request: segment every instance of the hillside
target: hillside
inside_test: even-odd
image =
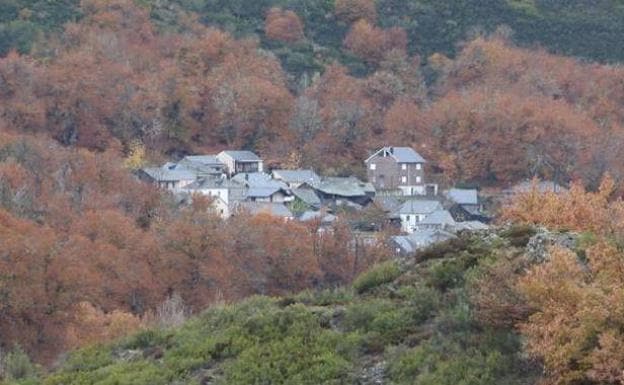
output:
[[[386,384],[479,384],[620,385],[624,383],[624,149],[624,5],[620,0],[83,0],[0,0],[0,378],[12,384],[236,384],[301,383],[370,384],[382,376]],[[268,215],[221,217],[211,207],[216,195],[176,197],[163,189],[171,180],[141,181],[142,170],[165,164],[167,173],[186,156],[217,154],[225,150],[253,150],[267,171],[307,169],[326,178],[347,176],[368,204],[373,197],[365,182],[375,182],[377,165],[363,163],[376,149],[389,146],[388,154],[405,145],[418,153],[416,184],[438,184],[441,192],[453,187],[473,187],[476,198],[508,196],[508,187],[539,177],[558,191],[522,191],[495,215],[494,225],[512,226],[491,235],[467,235],[429,250],[400,265],[385,263],[397,249],[388,245],[399,231],[395,209],[357,204],[337,211],[336,196],[325,205],[335,218],[327,232],[324,211],[311,221],[285,220]],[[157,328],[160,310],[176,298],[195,316],[182,326]],[[539,237],[526,254],[526,244],[538,227],[564,244]],[[313,201],[305,208],[293,195],[293,212],[319,206]],[[202,190],[198,171],[188,182]],[[408,213],[405,223],[425,213]]]
[[[474,0],[451,1],[423,0],[408,1],[378,0],[375,4],[378,23],[385,28],[400,27],[407,31],[410,52],[426,57],[436,52],[453,56],[458,43],[465,40],[477,30],[490,32],[500,25],[508,25],[514,32],[514,39],[518,44],[527,46],[540,45],[556,53],[605,62],[618,62],[624,60],[624,28],[620,22],[624,14],[624,7],[620,1],[596,1],[490,0],[486,1]],[[318,50],[322,50],[322,61],[337,59],[358,71],[367,71],[362,63],[341,51],[342,41],[348,29],[348,23],[334,16],[335,1],[297,0],[228,1],[208,0],[135,0],[150,9],[153,19],[166,29],[183,29],[183,13],[195,12],[202,23],[224,29],[239,37],[254,35],[263,38],[264,16],[271,7],[281,7],[295,12],[303,19],[307,41],[295,47],[287,47],[264,40],[263,45],[280,56],[284,67],[294,74],[320,69]],[[80,19],[82,12],[78,0],[49,1],[41,0],[7,0],[0,3],[0,57],[12,48],[28,53],[42,35],[59,32],[65,22]],[[88,5],[96,2],[89,0],[82,3]],[[351,1],[355,4],[368,1]]]
[[[523,253],[525,245],[533,233],[530,228],[518,227],[488,235],[466,235],[450,243],[439,245],[400,265],[394,262],[385,263],[362,275],[349,287],[315,292],[307,291],[297,295],[279,298],[253,297],[237,304],[217,305],[194,317],[180,328],[147,330],[116,343],[88,348],[71,354],[58,370],[42,378],[6,383],[11,384],[41,383],[46,385],[99,384],[231,384],[415,384],[445,385],[532,384],[542,370],[539,363],[527,359],[522,351],[518,332],[503,321],[513,320],[513,311],[501,316],[496,323],[483,316],[481,277],[490,274],[504,255],[517,263],[529,263]],[[507,284],[499,281],[500,291]]]

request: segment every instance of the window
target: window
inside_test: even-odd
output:
[[[408,214],[406,217],[406,221],[410,222],[408,221],[410,221],[410,217]]]
[[[407,183],[407,178],[406,176],[402,176],[401,178],[401,182],[403,183]]]
[[[416,165],[416,169],[419,170],[423,169],[422,168],[422,164],[421,163],[417,163]]]
[[[402,164],[401,167],[402,170],[407,170],[407,164]]]
[[[370,170],[376,170],[376,164],[372,163],[370,165]]]
[[[419,176],[417,176],[416,179],[416,183],[420,183],[422,182],[422,178]]]

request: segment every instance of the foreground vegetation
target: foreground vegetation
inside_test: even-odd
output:
[[[50,372],[33,365],[19,346],[0,359],[5,384],[44,384],[48,385],[103,384],[373,384],[382,379],[389,384],[498,384],[619,385],[623,379],[624,354],[621,347],[624,307],[624,249],[623,245],[624,201],[613,198],[614,183],[607,177],[597,192],[587,192],[578,184],[565,194],[526,192],[504,211],[504,217],[515,225],[480,234],[461,233],[459,238],[427,248],[412,258],[385,262],[358,276],[352,285],[277,297],[255,296],[238,303],[215,305],[184,323],[184,309],[160,313],[161,321],[140,326],[139,334],[85,347],[58,361]],[[547,231],[533,224],[547,225],[557,231]],[[119,325],[116,319],[108,319],[109,326]]]
[[[360,276],[352,287],[321,291],[307,291],[295,296],[279,298],[254,297],[237,304],[216,306],[195,317],[179,329],[151,329],[110,345],[94,346],[71,354],[59,370],[38,379],[25,379],[13,383],[74,384],[328,384],[372,383],[375,378],[384,378],[391,384],[475,384],[526,384],[539,373],[539,368],[523,357],[518,333],[508,327],[494,327],[481,323],[475,310],[474,296],[476,280],[505,252],[519,255],[522,246],[531,230],[525,229],[486,239],[469,235],[427,251],[419,263],[404,267],[390,261]]]

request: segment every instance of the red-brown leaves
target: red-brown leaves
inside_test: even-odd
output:
[[[538,224],[554,229],[581,231],[589,231],[593,233],[608,236],[624,234],[624,203],[619,199],[613,201],[611,196],[614,191],[613,180],[609,177],[605,177],[598,192],[588,192],[579,184],[573,184],[569,191],[560,193],[546,192],[542,193],[533,189],[516,197],[512,204],[503,209],[502,219],[519,223]]]
[[[303,24],[299,17],[292,11],[288,10],[283,10],[279,8],[271,8],[267,15],[265,23],[265,32],[268,38],[288,43],[293,43],[303,39],[304,37],[304,33]]]
[[[338,18],[343,21],[349,23],[362,19],[375,23],[377,16],[376,6],[374,0],[335,0],[335,13]]]
[[[528,274],[520,279],[518,288],[529,304],[536,311],[521,326],[521,331],[526,335],[528,352],[543,359],[547,370],[545,383],[566,385],[590,380],[605,384],[620,384],[623,378],[624,355],[621,344],[622,317],[624,313],[622,289],[624,282],[624,272],[621,268],[622,253],[603,239],[588,249],[588,264],[581,262],[573,251],[552,250],[548,261],[531,269]]]
[[[407,45],[407,39],[405,31],[399,28],[394,28],[387,30],[374,26],[366,20],[362,19],[353,24],[343,43],[346,48],[361,59],[370,63],[379,63],[383,58],[384,54],[394,49],[405,52]]]

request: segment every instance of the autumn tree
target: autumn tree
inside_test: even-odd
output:
[[[370,22],[375,22],[377,17],[376,5],[374,0],[336,0],[335,5],[335,13],[338,18],[343,21],[349,23],[362,19],[366,20]]]
[[[363,60],[375,64],[380,62],[383,58],[384,54],[394,49],[405,52],[407,44],[406,32],[400,28],[396,27],[387,30],[374,26],[368,20],[361,19],[353,24],[344,41],[344,46],[354,54]]]
[[[564,385],[581,383],[604,384],[621,384],[624,380],[624,353],[621,346],[624,309],[622,305],[624,301],[620,288],[624,282],[622,252],[608,242],[601,241],[588,249],[587,262],[580,261],[574,252],[566,250],[552,250],[548,262],[534,267],[519,281],[519,289],[535,312],[520,326],[528,341],[528,351],[535,356],[543,359],[546,369],[546,378],[542,383]]]
[[[265,33],[269,39],[280,41],[287,43],[293,43],[303,39],[304,37],[304,33],[303,24],[299,17],[292,11],[288,10],[283,10],[279,8],[271,8],[266,16],[265,25]]]
[[[597,234],[608,236],[622,236],[624,228],[624,203],[619,199],[614,199],[615,185],[612,178],[606,176],[597,192],[587,192],[580,184],[576,183],[571,186],[570,190],[559,193],[551,192],[541,192],[534,188],[517,196],[511,204],[503,207],[502,219],[516,223],[533,224],[542,225],[552,229],[582,231],[587,231]]]

